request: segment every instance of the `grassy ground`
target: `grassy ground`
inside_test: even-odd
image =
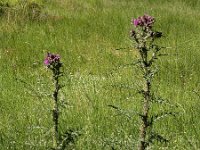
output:
[[[81,135],[77,138],[76,143],[68,148],[80,150],[95,150],[108,149],[125,150],[134,149],[137,145],[139,121],[139,117],[134,114],[140,109],[141,96],[136,93],[136,89],[142,85],[140,73],[135,66],[124,66],[136,60],[136,51],[132,48],[133,44],[129,37],[129,32],[132,27],[130,23],[131,19],[142,15],[146,13],[156,18],[156,28],[164,33],[165,37],[159,41],[160,45],[168,46],[173,48],[162,51],[169,55],[158,60],[159,72],[154,81],[154,90],[156,94],[168,99],[172,105],[155,106],[155,111],[168,109],[178,112],[178,116],[165,118],[155,125],[155,131],[170,139],[170,143],[164,144],[155,143],[152,149],[188,150],[195,149],[200,149],[200,118],[199,99],[198,95],[200,90],[199,77],[200,33],[200,2],[196,0],[151,0],[147,1],[125,0],[49,0],[37,1],[42,7],[39,19],[29,19],[25,3],[10,1],[12,5],[6,13],[1,15],[0,24],[0,112],[0,149],[20,149],[34,149],[38,150],[48,149],[52,144],[52,126],[51,112],[52,106],[51,93],[53,89],[51,74],[43,65],[43,59],[48,51],[61,54],[65,75],[62,80],[65,85],[60,95],[62,107],[59,127],[62,133],[70,129],[80,132]],[[114,105],[126,111],[130,118],[107,106]],[[115,50],[124,47],[128,49]]]

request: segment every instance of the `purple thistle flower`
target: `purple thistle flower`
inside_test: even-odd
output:
[[[138,19],[134,19],[133,22],[133,23],[136,27],[140,24],[139,23]]]
[[[142,16],[137,18],[138,19],[133,19],[132,23],[133,21],[133,23],[136,27],[139,26],[143,27],[147,27],[151,28],[155,20],[152,16],[146,15]]]
[[[60,56],[57,54],[55,54],[47,53],[47,55],[44,61],[44,64],[47,66],[51,66],[49,65],[55,66],[55,65],[60,63]]]
[[[44,64],[47,66],[50,64],[48,59],[46,58],[45,57]]]

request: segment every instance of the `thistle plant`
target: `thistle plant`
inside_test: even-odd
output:
[[[154,17],[147,15],[143,15],[145,16],[138,17],[137,19],[133,19],[132,22],[135,27],[131,32],[131,36],[135,43],[137,51],[139,52],[138,66],[140,67],[143,73],[144,85],[144,86],[140,92],[141,93],[143,97],[142,106],[142,110],[140,114],[141,121],[138,150],[145,150],[154,139],[161,141],[165,141],[166,142],[167,140],[158,134],[152,132],[152,128],[154,120],[159,115],[153,116],[150,113],[150,109],[152,108],[152,104],[156,101],[154,94],[152,91],[152,80],[157,71],[153,65],[158,57],[161,56],[160,51],[163,47],[159,46],[155,44],[155,40],[162,37],[162,32],[153,31],[155,30],[153,28],[155,21]],[[166,114],[161,114],[163,115],[170,114],[172,113],[164,113]]]
[[[60,138],[58,126],[59,122],[59,112],[58,101],[58,97],[59,91],[61,87],[59,83],[59,79],[62,75],[61,71],[62,63],[60,61],[60,56],[57,54],[46,53],[48,54],[47,55],[44,61],[44,63],[47,67],[47,68],[51,70],[53,74],[54,85],[53,98],[54,104],[53,102],[53,107],[52,114],[54,126],[53,129],[54,129],[53,134],[53,147],[54,149],[58,149],[59,143],[59,136]]]

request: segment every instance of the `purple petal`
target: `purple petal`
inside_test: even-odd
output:
[[[134,19],[134,21],[133,22],[136,27],[137,27],[139,22],[138,19]]]
[[[49,60],[47,59],[45,59],[44,62],[45,65],[49,65]]]

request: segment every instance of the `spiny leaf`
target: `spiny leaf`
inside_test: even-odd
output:
[[[116,106],[112,105],[108,105],[108,107],[110,107],[118,111],[119,113],[119,115],[123,115],[129,118],[130,120],[131,117],[127,112]]]
[[[133,115],[139,115],[139,116],[141,115],[137,112],[131,111],[126,111],[116,106],[110,104],[108,105],[107,106],[112,108],[118,111],[118,115],[123,115],[127,117],[129,119],[131,119]]]
[[[149,143],[153,143],[154,139],[155,140],[162,143],[164,143],[162,142],[166,143],[170,141],[161,135],[157,133],[153,132],[152,133],[151,131],[150,136],[148,140]]]
[[[162,112],[162,113],[155,115],[151,117],[150,124],[153,124],[153,122],[157,121],[166,117],[170,115],[175,117],[176,115],[176,113],[174,112]]]

